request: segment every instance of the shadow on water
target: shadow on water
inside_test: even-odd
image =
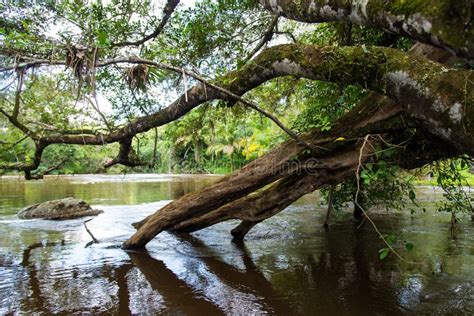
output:
[[[189,315],[218,315],[226,313],[267,313],[285,315],[292,313],[289,303],[276,293],[273,286],[259,270],[253,261],[247,249],[243,243],[235,244],[245,268],[240,269],[219,259],[217,254],[203,242],[197,238],[190,235],[178,235],[177,239],[196,255],[180,258],[181,264],[187,267],[195,267],[186,271],[186,276],[177,276],[163,261],[153,258],[149,252],[128,252],[134,266],[140,270],[152,288],[163,296],[166,309],[170,312],[180,311]],[[201,284],[213,284],[225,295],[208,295],[209,287],[200,288]],[[201,271],[204,267],[206,272]]]
[[[349,220],[332,226],[326,236],[323,250],[319,255],[306,253],[303,259],[307,280],[313,284],[307,286],[312,289],[305,300],[310,301],[318,300],[318,304],[312,306],[308,305],[301,309],[302,314],[311,310],[316,313],[326,313],[344,315],[362,315],[384,313],[396,314],[406,310],[399,305],[398,298],[396,294],[397,282],[392,282],[399,278],[399,273],[391,267],[377,260],[376,256],[379,244],[373,242],[377,238],[369,227],[358,228],[359,223]]]
[[[288,302],[281,297],[274,289],[272,284],[257,267],[252,258],[244,242],[233,243],[244,266],[244,269],[240,269],[219,259],[219,255],[217,254],[203,242],[199,239],[191,235],[184,234],[178,235],[178,239],[189,244],[194,250],[201,254],[199,259],[207,268],[211,273],[223,283],[237,291],[244,293],[248,296],[253,295],[253,300],[258,303],[265,312],[280,314],[290,314],[291,310]]]
[[[24,268],[25,268],[28,274],[29,287],[31,290],[31,295],[28,299],[23,301],[22,305],[28,310],[41,310],[42,304],[45,300],[41,291],[40,282],[38,278],[38,273],[36,269],[33,265],[33,263],[30,267],[31,255],[32,251],[39,248],[47,247],[64,246],[64,241],[59,242],[48,242],[44,244],[40,242],[32,244],[23,250],[22,260],[20,264]]]
[[[211,314],[209,315],[219,314],[219,308],[204,298],[196,294],[192,288],[185,282],[177,277],[171,270],[167,268],[164,262],[154,258],[147,252],[129,252],[128,254],[132,261],[133,265],[139,269],[154,290],[157,291],[164,297],[166,306],[171,311],[181,311],[188,315],[198,311],[203,314]]]
[[[299,230],[303,234],[296,240],[307,240],[295,245],[285,245],[281,238],[279,243],[271,240],[266,243],[267,252],[262,254],[260,260],[260,268],[275,271],[271,281],[276,289],[288,296],[294,314],[309,315],[313,314],[332,315],[346,315],[395,314],[405,312],[407,309],[399,304],[397,291],[400,274],[394,266],[384,263],[377,259],[377,251],[380,245],[377,241],[377,237],[370,227],[364,226],[358,230],[359,223],[347,217],[336,222],[326,231],[322,229],[317,233],[317,227],[325,220],[320,216],[319,221],[308,221]],[[311,245],[313,249],[308,250],[305,245]],[[281,250],[280,254],[272,249]],[[309,233],[312,226],[313,233]]]
[[[88,248],[84,248],[84,243],[67,243],[63,240],[55,242],[41,242],[32,244],[23,249],[18,268],[12,262],[10,268],[16,269],[20,278],[11,284],[17,296],[13,298],[12,310],[20,310],[27,313],[37,313],[43,311],[77,313],[88,311],[97,312],[106,311],[125,315],[142,311],[144,306],[133,306],[133,302],[142,299],[141,305],[145,305],[150,301],[159,301],[159,306],[154,306],[148,310],[173,313],[181,312],[187,315],[217,315],[239,311],[244,314],[246,310],[284,314],[290,313],[289,308],[276,298],[272,285],[258,269],[244,245],[229,246],[238,251],[245,268],[239,269],[219,259],[217,254],[200,240],[192,236],[180,236],[168,235],[164,240],[166,247],[177,245],[195,254],[189,256],[178,253],[163,260],[155,258],[148,252],[124,252],[109,244],[95,244]],[[89,283],[94,280],[95,291],[105,292],[115,287],[109,294],[113,304],[101,306],[103,300],[93,295],[89,296],[88,301],[81,297],[84,291],[92,291],[84,287],[84,283]],[[117,258],[117,262],[107,263],[107,251],[121,251],[129,260]],[[184,274],[171,268],[176,261],[187,268]],[[216,295],[209,286],[201,287],[202,284],[211,284],[225,295]],[[90,256],[102,258],[104,262],[88,262]],[[147,288],[151,289],[147,296],[141,297],[140,289]],[[77,254],[85,259],[83,263],[75,260]],[[207,272],[200,271],[203,266]]]
[[[18,293],[18,291],[24,291],[21,277],[12,294],[20,294],[20,298],[17,302],[20,310],[27,313],[41,313],[47,311],[75,313],[80,313],[85,311],[85,309],[74,304],[74,303],[67,306],[62,305],[59,309],[52,304],[47,304],[54,298],[67,301],[71,299],[70,294],[74,298],[80,297],[81,292],[83,289],[75,283],[82,273],[99,275],[103,279],[102,285],[116,283],[118,286],[118,311],[122,314],[130,314],[128,307],[129,303],[129,294],[126,277],[133,265],[129,263],[116,267],[111,266],[93,267],[89,270],[78,267],[72,267],[66,270],[71,273],[66,276],[64,275],[56,276],[57,271],[51,270],[41,265],[41,262],[35,254],[36,251],[41,251],[58,255],[67,248],[76,247],[82,247],[82,245],[67,245],[64,240],[57,242],[34,243],[23,250],[20,265],[26,274],[26,293]],[[61,283],[65,278],[66,284]],[[100,307],[95,309],[100,312]],[[48,281],[53,281],[51,285]],[[128,311],[124,313],[121,311]]]

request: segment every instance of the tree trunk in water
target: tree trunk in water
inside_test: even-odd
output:
[[[451,113],[456,104],[441,111],[431,104],[442,101],[433,97],[436,93],[448,96],[447,81],[431,76],[433,90],[422,92],[417,81],[408,76],[404,71],[393,71],[392,76],[383,77],[382,90],[395,99],[393,100],[373,92],[369,93],[358,106],[337,121],[329,132],[313,131],[301,136],[302,141],[321,149],[310,151],[294,140],[289,140],[274,150],[200,191],[188,194],[170,203],[154,214],[135,224],[138,231],[123,244],[123,248],[141,248],[159,233],[165,230],[185,232],[192,232],[229,219],[239,219],[243,221],[231,232],[235,239],[242,239],[253,226],[265,219],[278,213],[304,194],[311,192],[323,185],[337,183],[354,176],[359,164],[374,158],[371,151],[378,142],[380,146],[386,145],[386,141],[404,143],[404,147],[398,149],[399,160],[395,163],[407,168],[414,168],[441,158],[452,157],[464,152],[473,153],[472,148],[466,145],[473,143],[470,126],[466,129],[459,129],[457,117],[453,119]],[[382,134],[384,137],[370,139],[371,144],[361,153],[361,139],[368,134]],[[472,112],[470,103],[463,113],[469,121]],[[438,64],[426,63],[427,69],[440,68]],[[472,91],[465,91],[465,99],[471,102]],[[408,100],[408,105],[398,106],[397,101]],[[399,69],[410,69],[407,65],[396,61],[401,65]],[[444,128],[444,124],[450,128],[448,134]],[[422,59],[417,59],[415,64],[423,63]],[[288,157],[298,157],[295,162]],[[306,55],[311,50],[303,50]],[[450,120],[457,122],[454,126]],[[422,151],[420,143],[425,147]],[[286,69],[301,69],[295,67]],[[305,72],[305,76],[312,77]]]
[[[274,215],[303,195],[313,191],[322,185],[339,182],[354,174],[360,158],[364,161],[372,154],[366,151],[371,147],[367,145],[361,158],[360,156],[361,143],[357,138],[368,133],[377,133],[381,131],[405,129],[409,118],[401,119],[401,109],[392,100],[370,93],[359,106],[338,121],[330,132],[315,131],[303,136],[305,141],[325,148],[315,152],[308,153],[306,148],[292,140],[286,142],[276,149],[200,191],[188,194],[170,203],[157,212],[134,225],[139,230],[122,245],[126,248],[140,248],[163,230],[186,231],[194,231],[231,218],[237,218],[254,224],[244,223],[234,230],[234,236],[239,239],[257,222]],[[250,194],[271,183],[270,187],[256,193]],[[398,126],[399,122],[404,122],[402,127]],[[288,158],[298,157],[297,161]],[[339,140],[343,134],[345,140]]]

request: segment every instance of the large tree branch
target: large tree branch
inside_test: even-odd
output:
[[[28,180],[39,180],[44,178],[44,176],[49,174],[53,171],[58,169],[68,161],[67,157],[66,159],[64,159],[55,165],[49,167],[45,170],[41,172],[32,173],[31,170],[25,170],[25,179]]]
[[[189,76],[201,81],[166,108],[156,113],[139,118],[130,124],[109,134],[87,135],[64,135],[45,138],[46,143],[94,144],[99,145],[103,143],[115,142],[167,123],[180,117],[204,102],[218,98],[226,100],[240,101],[240,96],[270,79],[283,76],[294,76],[317,80],[322,80],[348,84],[358,84],[377,92],[385,94],[406,105],[407,112],[419,118],[426,125],[430,125],[441,136],[449,140],[457,139],[464,148],[474,148],[473,127],[469,124],[463,124],[462,116],[472,117],[474,92],[473,83],[470,79],[472,72],[465,70],[450,69],[421,57],[414,57],[394,49],[383,47],[321,47],[297,44],[289,44],[271,47],[263,52],[240,70],[231,72],[213,81],[208,81],[200,76],[188,71],[184,71]],[[140,58],[128,57],[99,62],[98,67],[119,63],[145,64],[176,72],[183,72],[181,68]]]
[[[14,116],[9,114],[4,110],[1,107],[0,109],[0,113],[6,117],[10,123],[21,131],[26,135],[34,139],[35,139],[36,136],[35,135],[28,127],[20,122],[17,117]]]
[[[178,200],[171,203],[158,212],[137,224],[141,228],[123,246],[127,248],[142,247],[158,233],[165,229],[190,231],[204,227],[225,219],[234,218],[233,214],[239,215],[239,202],[241,197],[244,201],[252,201],[252,196],[242,197],[286,175],[290,176],[297,171],[287,166],[288,158],[295,155],[299,157],[300,167],[304,166],[307,158],[301,152],[301,148],[290,141],[267,155],[251,163],[240,170],[216,183],[198,192],[187,195]],[[366,97],[361,105],[339,121],[331,132],[335,135],[342,135],[347,139],[351,139],[367,133],[396,131],[393,135],[401,135],[399,128],[405,128],[410,117],[396,119],[396,115],[401,109],[396,107],[392,100],[371,93]],[[262,216],[243,218],[243,223],[233,231],[233,234],[241,237],[252,227],[261,220],[279,211],[285,207],[285,203],[280,203],[278,207],[273,207],[267,200],[270,195],[263,194],[262,203],[253,204],[243,203],[248,208],[263,211]],[[418,146],[414,144],[415,150],[411,156],[402,158],[412,160],[403,164],[411,167],[418,166],[443,156],[449,157],[460,152],[446,145],[438,146],[426,153],[435,153],[433,157],[419,154]],[[367,85],[377,87],[370,82],[380,82],[387,84],[386,74],[381,74],[377,71],[366,73],[354,65],[346,74],[337,72],[340,59],[335,59],[335,69],[331,68],[333,75],[341,79],[346,75],[352,74],[352,80],[359,75]],[[324,155],[316,152],[312,153],[320,159],[318,163],[319,168],[330,168],[330,163],[324,162],[324,157],[337,156],[338,147],[351,149],[350,144],[334,144],[331,137],[312,135],[314,139],[322,139],[317,144],[329,147],[330,151]],[[300,51],[293,51],[296,55],[294,59],[278,56],[280,60],[286,60],[287,68],[296,69],[301,72],[301,63],[305,64],[305,58],[301,58]],[[390,92],[386,86],[382,90],[394,96],[399,95],[402,89],[409,93],[413,88],[420,90],[418,85],[407,79],[406,84],[412,88],[400,87]],[[398,61],[408,63],[415,58],[408,55]],[[440,65],[433,63],[427,63],[421,70]],[[404,106],[405,111],[410,114],[411,104]],[[355,65],[368,65],[350,60],[349,63]],[[430,91],[426,91],[422,94],[422,99],[426,98]],[[385,69],[390,71],[392,65],[385,65]],[[317,54],[312,60],[322,60]],[[432,135],[433,130],[428,129],[427,135]],[[450,72],[446,68],[443,73]],[[245,78],[247,82],[253,78]],[[315,187],[307,187],[309,191]],[[385,53],[383,60],[387,61]],[[305,139],[311,142],[311,137]],[[303,189],[297,192],[307,192]],[[223,214],[222,209],[228,210]],[[292,203],[290,198],[287,203]],[[307,66],[304,70],[309,71]],[[313,74],[309,73],[308,78]],[[428,136],[432,138],[437,136]]]
[[[187,75],[201,81],[166,108],[153,114],[138,118],[128,125],[109,133],[46,136],[35,139],[46,145],[58,143],[99,145],[120,141],[177,119],[204,102],[215,99],[221,99],[234,102],[242,101],[241,96],[248,91],[273,78],[284,76],[292,76],[336,82],[343,84],[357,84],[386,95],[404,105],[405,112],[419,120],[420,124],[460,150],[474,155],[474,127],[471,123],[474,119],[474,84],[470,78],[472,71],[451,69],[421,57],[415,57],[393,49],[382,47],[319,47],[310,45],[290,44],[272,47],[265,50],[240,70],[231,72],[213,81],[208,81],[200,76],[188,71],[184,71]],[[99,67],[117,63],[127,63],[144,64],[182,73],[183,69],[165,64],[133,57],[112,59],[98,63]],[[16,120],[6,114],[10,121],[20,128],[24,127]]]
[[[451,0],[413,1],[357,0],[303,0],[299,1],[289,0],[260,0],[264,7],[275,13],[294,20],[312,23],[338,21],[349,21],[355,24],[373,26],[391,33],[394,33],[409,37],[415,40],[443,48],[453,52],[458,56],[474,60],[474,26],[472,22],[472,4],[470,0]]]
[[[104,166],[106,168],[112,167],[113,165],[120,164],[131,167],[146,165],[146,163],[140,160],[136,153],[132,147],[132,138],[126,138],[120,142],[120,147],[118,155],[112,160],[106,163]]]
[[[6,163],[0,164],[0,170],[15,170],[29,172],[38,168],[41,162],[41,159],[43,152],[46,147],[44,144],[40,142],[36,142],[35,145],[35,151],[32,159],[31,162]]]
[[[401,108],[397,107],[391,100],[373,95],[348,115],[338,121],[330,132],[315,131],[303,136],[306,142],[327,148],[328,150],[314,151],[310,154],[302,152],[304,148],[293,140],[288,141],[269,153],[251,162],[241,169],[200,191],[186,195],[177,200],[172,202],[136,225],[141,228],[123,246],[132,248],[142,247],[157,234],[163,230],[170,229],[181,222],[194,217],[200,217],[217,209],[226,204],[241,198],[285,176],[304,173],[309,168],[314,171],[323,170],[331,170],[340,166],[342,162],[335,153],[356,147],[358,137],[369,133],[377,133],[392,128],[378,122],[395,119],[401,114]],[[346,141],[334,141],[341,136],[345,137]],[[405,128],[405,124],[398,124],[396,128]],[[299,157],[295,163],[290,157]]]
[[[279,212],[302,195],[309,192],[326,183],[337,182],[352,174],[359,163],[359,151],[357,147],[352,147],[351,142],[334,144],[330,141],[335,137],[343,135],[350,140],[371,133],[388,133],[393,135],[392,139],[404,142],[403,150],[399,150],[398,164],[406,168],[416,168],[437,159],[455,156],[460,153],[445,144],[429,132],[418,129],[418,136],[405,140],[402,131],[409,128],[409,117],[399,116],[402,110],[391,99],[370,92],[356,108],[335,123],[329,137],[323,133],[307,135],[319,140],[318,144],[330,147],[330,152],[325,155],[320,154],[317,166],[322,167],[322,171],[309,173],[292,171],[284,157],[297,156],[301,169],[306,164],[304,156],[298,148],[290,147],[291,141],[215,184],[198,192],[189,194],[165,207],[156,213],[135,224],[139,231],[124,244],[125,248],[141,247],[157,233],[163,229],[190,232],[233,218],[242,219],[242,223],[231,232],[235,238],[243,238],[248,231],[259,222]],[[264,186],[275,178],[275,172],[284,178],[263,191],[243,197],[250,190],[255,190]],[[423,52],[418,48],[413,54]],[[382,140],[382,145],[388,144]],[[374,148],[369,146],[364,149]]]
[[[217,209],[198,217],[191,217],[174,226],[169,230],[181,232],[192,232],[229,219],[242,219],[241,223],[230,232],[236,240],[242,240],[251,228],[263,220],[272,216],[281,211],[301,196],[312,191],[321,186],[328,183],[337,183],[352,175],[359,163],[357,148],[346,153],[346,160],[339,155],[339,160],[345,162],[346,168],[334,169],[326,175],[315,173],[291,175],[274,183],[270,187],[229,203]],[[450,149],[441,141],[429,133],[418,130],[416,137],[411,137],[409,142],[403,140],[405,144],[394,158],[397,163],[404,168],[409,169],[417,168],[437,160],[456,156],[458,153]],[[367,106],[354,109],[356,113],[364,113],[371,118],[372,123],[376,122],[378,115],[370,108],[391,108],[395,105],[389,100],[371,92],[361,103]],[[431,59],[439,62],[448,63],[454,62],[452,55],[443,53],[440,49],[417,43],[409,53],[421,56],[427,56]],[[353,116],[350,113],[336,123],[336,128],[351,125],[347,119]],[[138,228],[148,220],[146,219],[134,225]],[[386,129],[390,126],[385,118],[380,122],[385,121]],[[347,159],[352,151],[353,159]],[[362,156],[365,161],[368,155],[366,154]],[[370,132],[370,129],[364,128],[365,132]],[[373,149],[373,145],[364,149]],[[384,140],[381,145],[388,145]],[[331,164],[326,162],[326,167]],[[288,190],[291,186],[292,190]]]
[[[231,219],[237,219],[248,222],[257,223],[262,221],[276,214],[284,209],[303,195],[311,192],[325,184],[334,183],[338,183],[352,175],[357,167],[359,148],[357,147],[329,158],[333,162],[324,162],[327,167],[323,173],[317,172],[289,175],[277,181],[267,188],[227,204],[215,210],[196,218],[191,217],[168,229],[172,231],[185,232],[191,232]],[[367,150],[364,155],[364,161],[372,155]],[[245,235],[240,232],[238,236],[233,236],[239,239]],[[339,160],[336,168],[334,157]],[[370,146],[366,148],[372,150]]]
[[[125,248],[141,248],[158,233],[164,230],[191,232],[232,218],[243,220],[242,224],[232,231],[233,236],[240,239],[257,223],[276,214],[303,195],[310,192],[324,184],[337,183],[353,175],[359,163],[360,151],[360,140],[369,134],[382,134],[384,137],[374,137],[372,146],[364,146],[363,161],[373,153],[376,142],[399,152],[399,164],[408,168],[416,168],[437,159],[451,157],[460,154],[455,149],[441,142],[427,131],[428,138],[420,134],[413,137],[411,133],[404,133],[416,126],[392,100],[371,92],[359,106],[337,121],[330,132],[314,131],[306,136],[305,141],[329,148],[326,152],[313,153],[311,157],[317,159],[317,164],[311,164],[311,160],[292,139],[278,148],[249,164],[243,168],[198,192],[190,193],[171,203],[134,225],[139,230],[123,244]],[[424,155],[419,154],[420,145],[416,142],[410,145],[413,139],[425,142],[426,150]],[[281,178],[264,191],[249,195],[247,194]],[[404,143],[404,146],[392,146],[385,139],[389,139],[395,143]],[[298,160],[294,163],[288,158],[297,156]]]
[[[341,167],[332,169],[325,174],[311,173],[301,175],[290,175],[280,180],[263,191],[252,194],[228,204],[199,218],[194,218],[180,223],[169,230],[180,232],[192,232],[229,219],[241,219],[241,223],[230,232],[235,240],[242,240],[249,231],[258,223],[279,213],[302,196],[328,184],[336,184],[353,177],[362,163],[363,164],[368,160],[376,162],[374,149],[377,144],[383,146],[388,144],[377,137],[369,141],[371,145],[351,149],[338,157],[345,163]],[[433,146],[429,143],[429,148],[425,149],[423,158],[418,156],[419,147],[409,146],[400,147],[398,151],[399,160],[395,162],[408,169],[417,168],[434,161],[453,157],[457,154],[442,146]],[[415,138],[419,138],[426,141],[425,135],[418,134]]]

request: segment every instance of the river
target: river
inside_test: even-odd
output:
[[[450,216],[435,211],[435,202],[441,198],[441,191],[427,187],[419,187],[417,192],[421,205],[427,207],[427,212],[373,212],[371,216],[380,230],[385,233],[395,232],[399,237],[415,244],[412,252],[400,250],[404,260],[391,256],[384,260],[378,259],[378,251],[383,245],[379,237],[368,223],[361,226],[353,219],[349,210],[335,215],[327,232],[322,226],[326,213],[317,192],[307,195],[278,215],[256,226],[248,235],[244,245],[232,244],[229,232],[238,222],[233,221],[222,223],[188,236],[178,236],[164,232],[147,245],[148,252],[124,252],[119,245],[135,231],[130,224],[153,212],[170,201],[215,181],[217,176],[195,175],[128,175],[47,176],[45,180],[24,182],[20,177],[0,177],[0,314],[15,313],[68,313],[223,315],[258,315],[262,314],[295,315],[449,314],[474,314],[474,223],[465,217],[456,230],[456,238],[451,237],[449,225]],[[20,208],[35,203],[69,196],[83,199],[105,212],[86,224],[99,242],[86,247],[91,238],[83,226],[83,219],[65,221],[21,220],[15,216]]]

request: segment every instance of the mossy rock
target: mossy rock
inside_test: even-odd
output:
[[[26,219],[43,218],[41,219],[60,220],[73,219],[88,216],[95,216],[104,212],[101,210],[95,210],[86,202],[82,200],[70,197],[62,199],[53,200],[28,206],[20,210],[17,214],[19,218]]]

